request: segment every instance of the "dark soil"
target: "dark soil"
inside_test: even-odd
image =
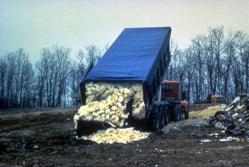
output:
[[[77,112],[77,108],[56,108],[29,112],[23,111],[3,113],[0,118],[0,166],[18,165],[23,166],[155,166],[245,166],[249,166],[248,156],[249,154],[249,143],[246,137],[239,137],[239,141],[235,141],[237,140],[222,142],[218,140],[228,137],[226,133],[221,133],[221,129],[203,126],[189,125],[170,130],[167,134],[163,132],[154,133],[147,139],[127,144],[99,144],[89,141],[75,140],[73,117]],[[201,139],[209,139],[213,142],[201,142]],[[209,135],[213,133],[218,133],[218,137]]]

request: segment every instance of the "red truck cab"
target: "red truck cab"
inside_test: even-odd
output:
[[[179,101],[182,108],[184,112],[186,118],[186,113],[188,118],[189,106],[188,100],[187,102],[185,99],[185,92],[183,92],[183,85],[181,81],[162,81],[162,98],[167,100],[174,101]]]

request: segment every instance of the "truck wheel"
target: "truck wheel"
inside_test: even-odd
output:
[[[183,120],[183,112],[184,114],[183,109],[180,104],[179,108],[179,112],[180,120]]]
[[[155,132],[159,130],[160,128],[160,119],[159,115],[157,115],[155,123],[155,127],[153,131]]]
[[[173,120],[172,115],[172,109],[173,111],[172,107],[168,107],[167,109],[168,119],[168,123]]]
[[[160,126],[160,121],[159,116],[155,114],[156,115],[153,115],[149,122],[149,130],[153,132],[155,132],[159,130]]]
[[[179,121],[180,116],[179,115],[179,109],[178,105],[176,105],[173,110],[173,121],[175,122]]]
[[[168,108],[169,107],[165,106],[164,111],[165,119],[165,123],[163,124],[167,125],[169,122],[169,115],[170,117],[169,113]]]
[[[160,109],[160,119],[159,117],[160,123],[160,127],[158,128],[162,129],[164,127],[165,123],[165,113],[162,107]]]
[[[181,119],[181,110],[179,104],[178,106],[177,104],[178,108],[177,121],[180,121]]]

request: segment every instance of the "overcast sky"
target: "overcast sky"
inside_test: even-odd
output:
[[[249,23],[249,0],[154,0],[62,0],[0,0],[0,55],[2,56],[7,53],[22,48],[29,54],[30,59],[33,63],[40,58],[40,49],[44,47],[50,47],[54,45],[69,47],[72,49],[72,55],[75,55],[79,49],[84,49],[85,45],[95,44],[102,47],[107,43],[111,45],[124,28],[129,27],[145,27],[170,26],[172,29],[172,36],[177,42],[180,49],[184,49],[188,47],[191,39],[198,34],[205,33],[209,27],[214,27],[224,25],[226,30],[241,30],[248,33]]]

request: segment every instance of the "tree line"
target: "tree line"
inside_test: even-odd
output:
[[[76,60],[71,60],[71,49],[69,48],[54,46],[50,48],[43,48],[40,52],[40,58],[34,65],[30,62],[28,54],[22,49],[12,52],[0,57],[0,108],[6,108],[45,107],[57,107],[76,106],[79,104],[78,100],[69,98],[72,92],[79,92],[80,90],[79,84],[87,66],[91,62],[96,63],[108,47],[107,45],[104,49],[99,48],[95,45],[90,45],[85,47],[86,52],[79,50]]]
[[[213,28],[209,28],[206,33],[200,34],[191,40],[191,45],[183,51],[178,48],[177,43],[171,42],[171,48],[172,60],[165,78],[168,80],[178,80],[183,73],[184,88],[187,94],[187,99],[190,101],[203,99],[208,96],[208,92],[218,95],[222,95],[229,101],[230,101],[241,93],[248,93],[249,89],[249,41],[248,34],[242,31],[224,31],[224,26],[220,26]]]
[[[40,58],[34,65],[30,62],[28,54],[22,49],[12,52],[0,57],[0,108],[48,107],[57,107],[76,106],[80,103],[75,99],[70,99],[71,92],[80,92],[79,84],[87,67],[91,62],[96,63],[108,48],[108,44],[102,49],[94,45],[89,45],[85,47],[85,51],[79,50],[76,60],[72,60],[70,48],[56,46],[41,49],[40,54]],[[181,74],[183,77],[184,89],[186,92],[187,98],[190,102],[202,99],[207,96],[208,92],[212,92],[212,94],[223,95],[227,100],[231,100],[240,93],[249,92],[249,39],[248,34],[242,31],[229,31],[225,32],[223,26],[213,28],[209,28],[205,33],[198,35],[191,40],[191,44],[186,50],[180,50],[176,42],[171,39],[170,51],[171,49],[171,61],[168,69],[165,75],[165,80],[179,80]]]

